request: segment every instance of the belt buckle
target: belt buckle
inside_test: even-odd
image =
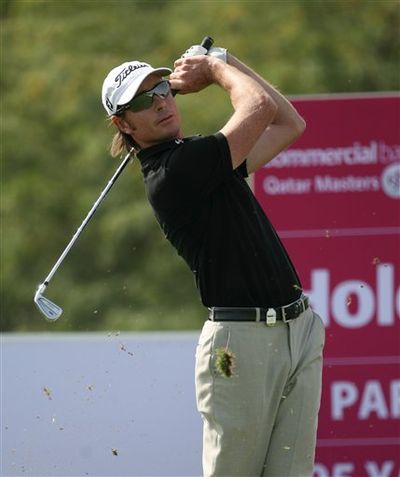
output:
[[[281,310],[282,316],[282,320],[284,323],[288,323],[292,321],[294,320],[292,319],[290,319],[286,318],[286,314],[285,307],[282,307]]]
[[[296,318],[304,311],[305,311],[305,306],[303,301],[301,297],[300,299],[295,302],[291,305],[285,306],[287,307],[282,307],[281,311],[282,313],[282,320],[285,324],[292,321]],[[285,309],[291,307],[295,307],[294,318],[290,319],[286,318],[286,313]]]
[[[273,308],[268,308],[266,314],[266,325],[270,327],[274,326],[276,323],[276,310]]]

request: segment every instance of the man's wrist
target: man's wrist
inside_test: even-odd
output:
[[[209,78],[212,83],[220,85],[224,89],[225,89],[227,78],[229,78],[229,72],[232,67],[226,63],[215,57],[209,55],[208,59],[209,69]]]

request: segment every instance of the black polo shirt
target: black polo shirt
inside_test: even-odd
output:
[[[208,136],[199,136],[172,140],[142,150],[138,155],[142,167],[147,197],[154,211],[155,216],[165,235],[193,272],[202,302],[206,307],[217,306],[247,307],[254,306],[265,307],[285,305],[296,300],[301,295],[299,279],[288,255],[276,232],[255,198],[245,179],[247,172],[245,163],[233,171],[228,143],[222,133]]]

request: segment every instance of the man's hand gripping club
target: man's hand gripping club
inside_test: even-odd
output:
[[[187,94],[200,91],[212,83],[213,81],[209,76],[206,64],[209,63],[209,58],[215,58],[227,64],[227,51],[225,48],[217,47],[213,47],[207,50],[203,45],[193,45],[174,63],[175,69],[170,78],[172,89],[177,91],[180,94]],[[180,61],[182,60],[201,56],[201,60],[197,58],[194,62],[188,61]],[[203,62],[205,56],[209,57],[205,61],[205,65]],[[192,79],[198,75],[198,78]],[[210,64],[208,64],[208,68],[210,68]]]
[[[221,130],[228,142],[231,154],[233,168],[237,168],[244,160],[255,144],[262,133],[273,120],[277,110],[276,104],[262,86],[254,79],[237,68],[226,63],[216,56],[202,54],[201,46],[196,45],[191,48],[179,59],[174,63],[175,69],[170,76],[171,86],[181,94],[187,94],[197,92],[212,84],[216,84],[223,88],[229,95],[234,111],[232,116]]]

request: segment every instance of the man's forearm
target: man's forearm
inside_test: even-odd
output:
[[[253,78],[255,80],[261,85],[277,105],[278,109],[273,121],[272,124],[291,124],[301,131],[304,130],[305,122],[293,106],[280,92],[254,71],[231,54],[228,52],[227,58],[227,62],[242,72]]]
[[[228,94],[235,112],[220,130],[228,142],[233,168],[238,167],[250,153],[261,136],[272,122],[277,110],[277,106],[262,84],[241,70],[218,59],[202,55],[198,55],[176,60],[174,64],[175,68],[170,76],[171,86],[182,94],[187,94],[199,91],[213,83],[222,87]]]
[[[247,169],[249,173],[255,172],[266,164],[297,139],[303,132],[305,128],[305,122],[288,100],[264,79],[247,66],[232,55],[228,54],[228,63],[235,68],[255,80],[264,90],[274,102],[277,107],[276,113],[273,119],[264,131],[253,148],[247,156]]]

